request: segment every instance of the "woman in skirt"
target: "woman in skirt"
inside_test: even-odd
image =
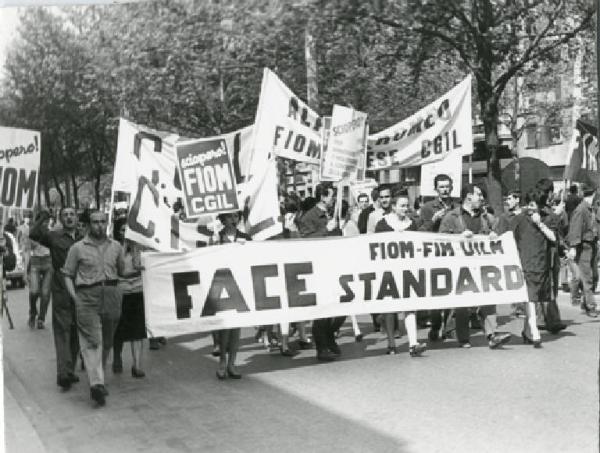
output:
[[[119,286],[123,294],[121,318],[115,333],[113,348],[113,373],[121,373],[123,368],[121,355],[124,342],[130,342],[132,357],[132,364],[131,373],[134,378],[143,378],[145,374],[141,367],[143,340],[147,337],[146,332],[143,292],[141,274],[130,278],[120,279]],[[126,226],[126,219],[119,219],[114,223],[113,237],[122,244],[124,250],[125,264],[125,271],[128,272],[134,269],[134,264],[139,266],[141,249],[133,242],[124,238]]]

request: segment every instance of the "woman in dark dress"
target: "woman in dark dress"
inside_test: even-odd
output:
[[[392,208],[392,212],[384,216],[376,225],[375,232],[392,232],[415,231],[417,230],[414,220],[409,217],[409,203],[408,196],[404,191],[394,196]],[[419,356],[425,351],[426,345],[418,342],[417,335],[416,317],[415,312],[404,312],[404,320],[409,342],[409,352],[411,357]],[[398,320],[397,313],[386,313],[381,315],[384,322],[379,324],[385,326],[388,343],[387,354],[397,354],[397,349],[395,343],[395,332],[399,322]]]
[[[513,219],[513,231],[517,247],[519,251],[522,267],[528,291],[528,301],[525,305],[526,313],[522,335],[524,343],[533,345],[537,348],[541,348],[541,339],[536,320],[535,303],[546,302],[552,299],[551,260],[551,244],[556,241],[556,233],[543,223],[539,212],[546,205],[545,194],[538,190],[531,190],[525,196],[525,209]]]
[[[239,348],[240,332],[241,328],[235,328],[231,329],[223,329],[216,332],[219,346],[219,366],[216,372],[217,377],[222,380],[228,377],[235,379],[239,379],[243,376],[235,369],[235,363],[237,352]],[[240,214],[236,212],[218,215],[218,217],[224,227],[219,234],[219,243],[224,244],[238,242],[243,242],[251,240],[250,236],[236,229],[240,219]]]
[[[141,367],[143,340],[147,337],[146,331],[143,292],[141,276],[139,273],[137,276],[129,278],[121,278],[118,285],[123,294],[121,316],[115,334],[113,346],[113,363],[112,367],[114,373],[121,373],[123,368],[121,353],[124,342],[131,342],[132,364],[131,373],[134,378],[143,378],[145,374]],[[140,263],[140,248],[133,242],[124,237],[126,226],[126,219],[119,219],[114,224],[113,237],[123,245],[126,272],[132,271]]]

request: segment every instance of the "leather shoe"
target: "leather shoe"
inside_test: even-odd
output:
[[[227,369],[227,374],[230,378],[235,379],[241,379],[242,377],[243,376],[239,373],[231,369]]]
[[[326,361],[328,362],[336,360],[336,356],[326,349],[325,351],[322,351],[317,354],[317,360],[320,361]]]
[[[68,376],[69,381],[72,383],[78,383],[80,380],[78,376],[73,373],[69,373]]]
[[[298,340],[297,342],[299,349],[304,350],[312,349],[313,344],[312,341],[308,340]]]
[[[416,345],[409,347],[409,353],[411,357],[418,357],[422,355],[422,354],[427,348],[426,344],[421,343],[417,343]]]
[[[155,338],[151,338],[149,341],[149,349],[152,350],[156,350],[160,349],[160,347],[159,340]]]
[[[90,388],[90,393],[91,399],[95,401],[99,406],[104,406],[106,402],[105,398],[104,387],[103,385],[95,385]]]
[[[59,376],[57,379],[57,385],[61,387],[63,391],[67,391],[70,390],[72,383],[68,376]]]
[[[511,341],[511,334],[509,333],[504,333],[502,334],[496,334],[488,336],[490,350],[491,349],[495,349]]]
[[[280,347],[280,352],[282,356],[289,357],[293,357],[297,355],[298,353],[298,351],[288,348],[287,349],[283,349],[283,347]]]
[[[145,372],[142,370],[136,367],[132,367],[131,370],[132,377],[137,378],[144,378],[145,376]]]
[[[355,341],[359,343],[362,342],[363,338],[362,332],[361,334],[356,335],[355,337]]]
[[[338,344],[336,343],[332,343],[329,348],[328,348],[331,353],[337,357],[341,356],[341,350]]]

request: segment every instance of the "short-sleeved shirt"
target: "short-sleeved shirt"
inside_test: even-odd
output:
[[[73,278],[76,286],[89,286],[109,280],[119,280],[119,272],[123,272],[125,266],[124,261],[124,253],[120,243],[107,237],[102,243],[98,244],[92,240],[89,236],[85,236],[82,240],[74,244],[69,251],[64,266],[62,270],[63,274]]]

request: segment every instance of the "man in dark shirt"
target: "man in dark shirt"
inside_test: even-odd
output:
[[[579,195],[579,188],[574,184],[569,187],[569,194],[566,199],[565,204],[565,208],[567,215],[570,221],[573,212],[580,203],[582,199]]]
[[[316,205],[304,214],[298,221],[298,228],[300,235],[304,238],[316,238],[328,236],[330,232],[335,229],[335,220],[328,217],[328,210],[333,207],[335,200],[335,192],[333,186],[322,183],[316,186],[315,195],[318,201]],[[312,332],[317,353],[317,359],[321,361],[332,361],[341,354],[340,348],[335,341],[335,333],[344,322],[345,317],[339,317],[337,318],[331,318],[315,319],[313,322]]]
[[[367,232],[368,219],[370,214],[376,209],[375,206],[378,203],[379,193],[376,187],[375,189],[372,190],[371,197],[374,203],[370,205],[363,209],[359,215],[357,224],[360,234],[366,234]]]
[[[442,220],[439,230],[440,233],[461,234],[466,238],[470,238],[475,234],[489,234],[491,229],[486,216],[481,215],[480,209],[483,199],[483,193],[477,185],[467,184],[461,190],[461,205],[447,213]],[[509,333],[497,333],[496,305],[483,305],[478,310],[490,349],[494,349],[509,342],[511,337]],[[470,348],[469,311],[468,307],[455,308],[456,328],[456,335],[460,347]]]
[[[442,218],[448,212],[456,207],[451,198],[453,186],[453,182],[451,177],[445,174],[437,174],[434,179],[434,188],[438,194],[436,198],[425,203],[421,206],[420,211],[419,231],[432,232],[438,232]],[[444,322],[447,321],[446,317],[450,311],[438,310],[430,310],[429,315],[431,319],[431,326],[429,334],[429,340],[435,341],[440,339],[440,331]],[[421,320],[423,315],[419,315],[419,325],[424,324]]]
[[[65,286],[64,279],[60,271],[64,264],[69,249],[79,238],[77,231],[77,218],[76,211],[69,207],[63,207],[60,212],[62,228],[50,232],[45,225],[50,216],[45,211],[32,226],[29,234],[30,238],[38,242],[49,249],[51,254],[52,264],[54,271],[52,283],[52,323],[57,362],[57,383],[64,391],[69,390],[72,384],[78,382],[79,378],[75,375],[74,370],[79,350],[79,346],[74,302],[71,298]]]
[[[512,230],[511,225],[514,219],[521,211],[520,203],[521,199],[521,195],[520,191],[510,191],[507,196],[506,201],[507,207],[507,211],[503,213],[499,216],[495,226],[494,227],[494,231],[499,235],[503,234],[508,231]]]
[[[597,249],[598,233],[595,220],[592,211],[592,206],[595,190],[592,188],[585,187],[583,191],[584,198],[572,214],[567,241],[570,248],[569,253],[569,257],[575,261],[579,270],[579,279],[573,279],[571,286],[572,298],[581,282],[583,286],[584,298],[582,306],[587,315],[594,318],[598,316],[595,303],[592,285],[593,281],[593,274],[592,267]]]
[[[552,288],[552,297],[550,301],[536,304],[536,307],[539,311],[538,316],[540,328],[545,328],[551,333],[557,333],[566,328],[566,324],[562,323],[560,312],[556,301],[559,287],[560,265],[559,247],[562,242],[561,232],[565,229],[564,223],[560,216],[554,213],[552,206],[554,195],[554,184],[549,178],[542,178],[536,184],[535,188],[543,192],[546,199],[546,206],[539,212],[542,218],[542,222],[552,230],[557,232],[558,236],[556,241],[550,245],[550,249],[551,255],[550,259]]]
[[[420,231],[433,232],[439,231],[441,221],[445,214],[456,207],[451,198],[453,186],[453,182],[451,177],[445,174],[437,174],[434,179],[434,188],[438,194],[436,198],[423,204],[420,211],[421,222]]]

